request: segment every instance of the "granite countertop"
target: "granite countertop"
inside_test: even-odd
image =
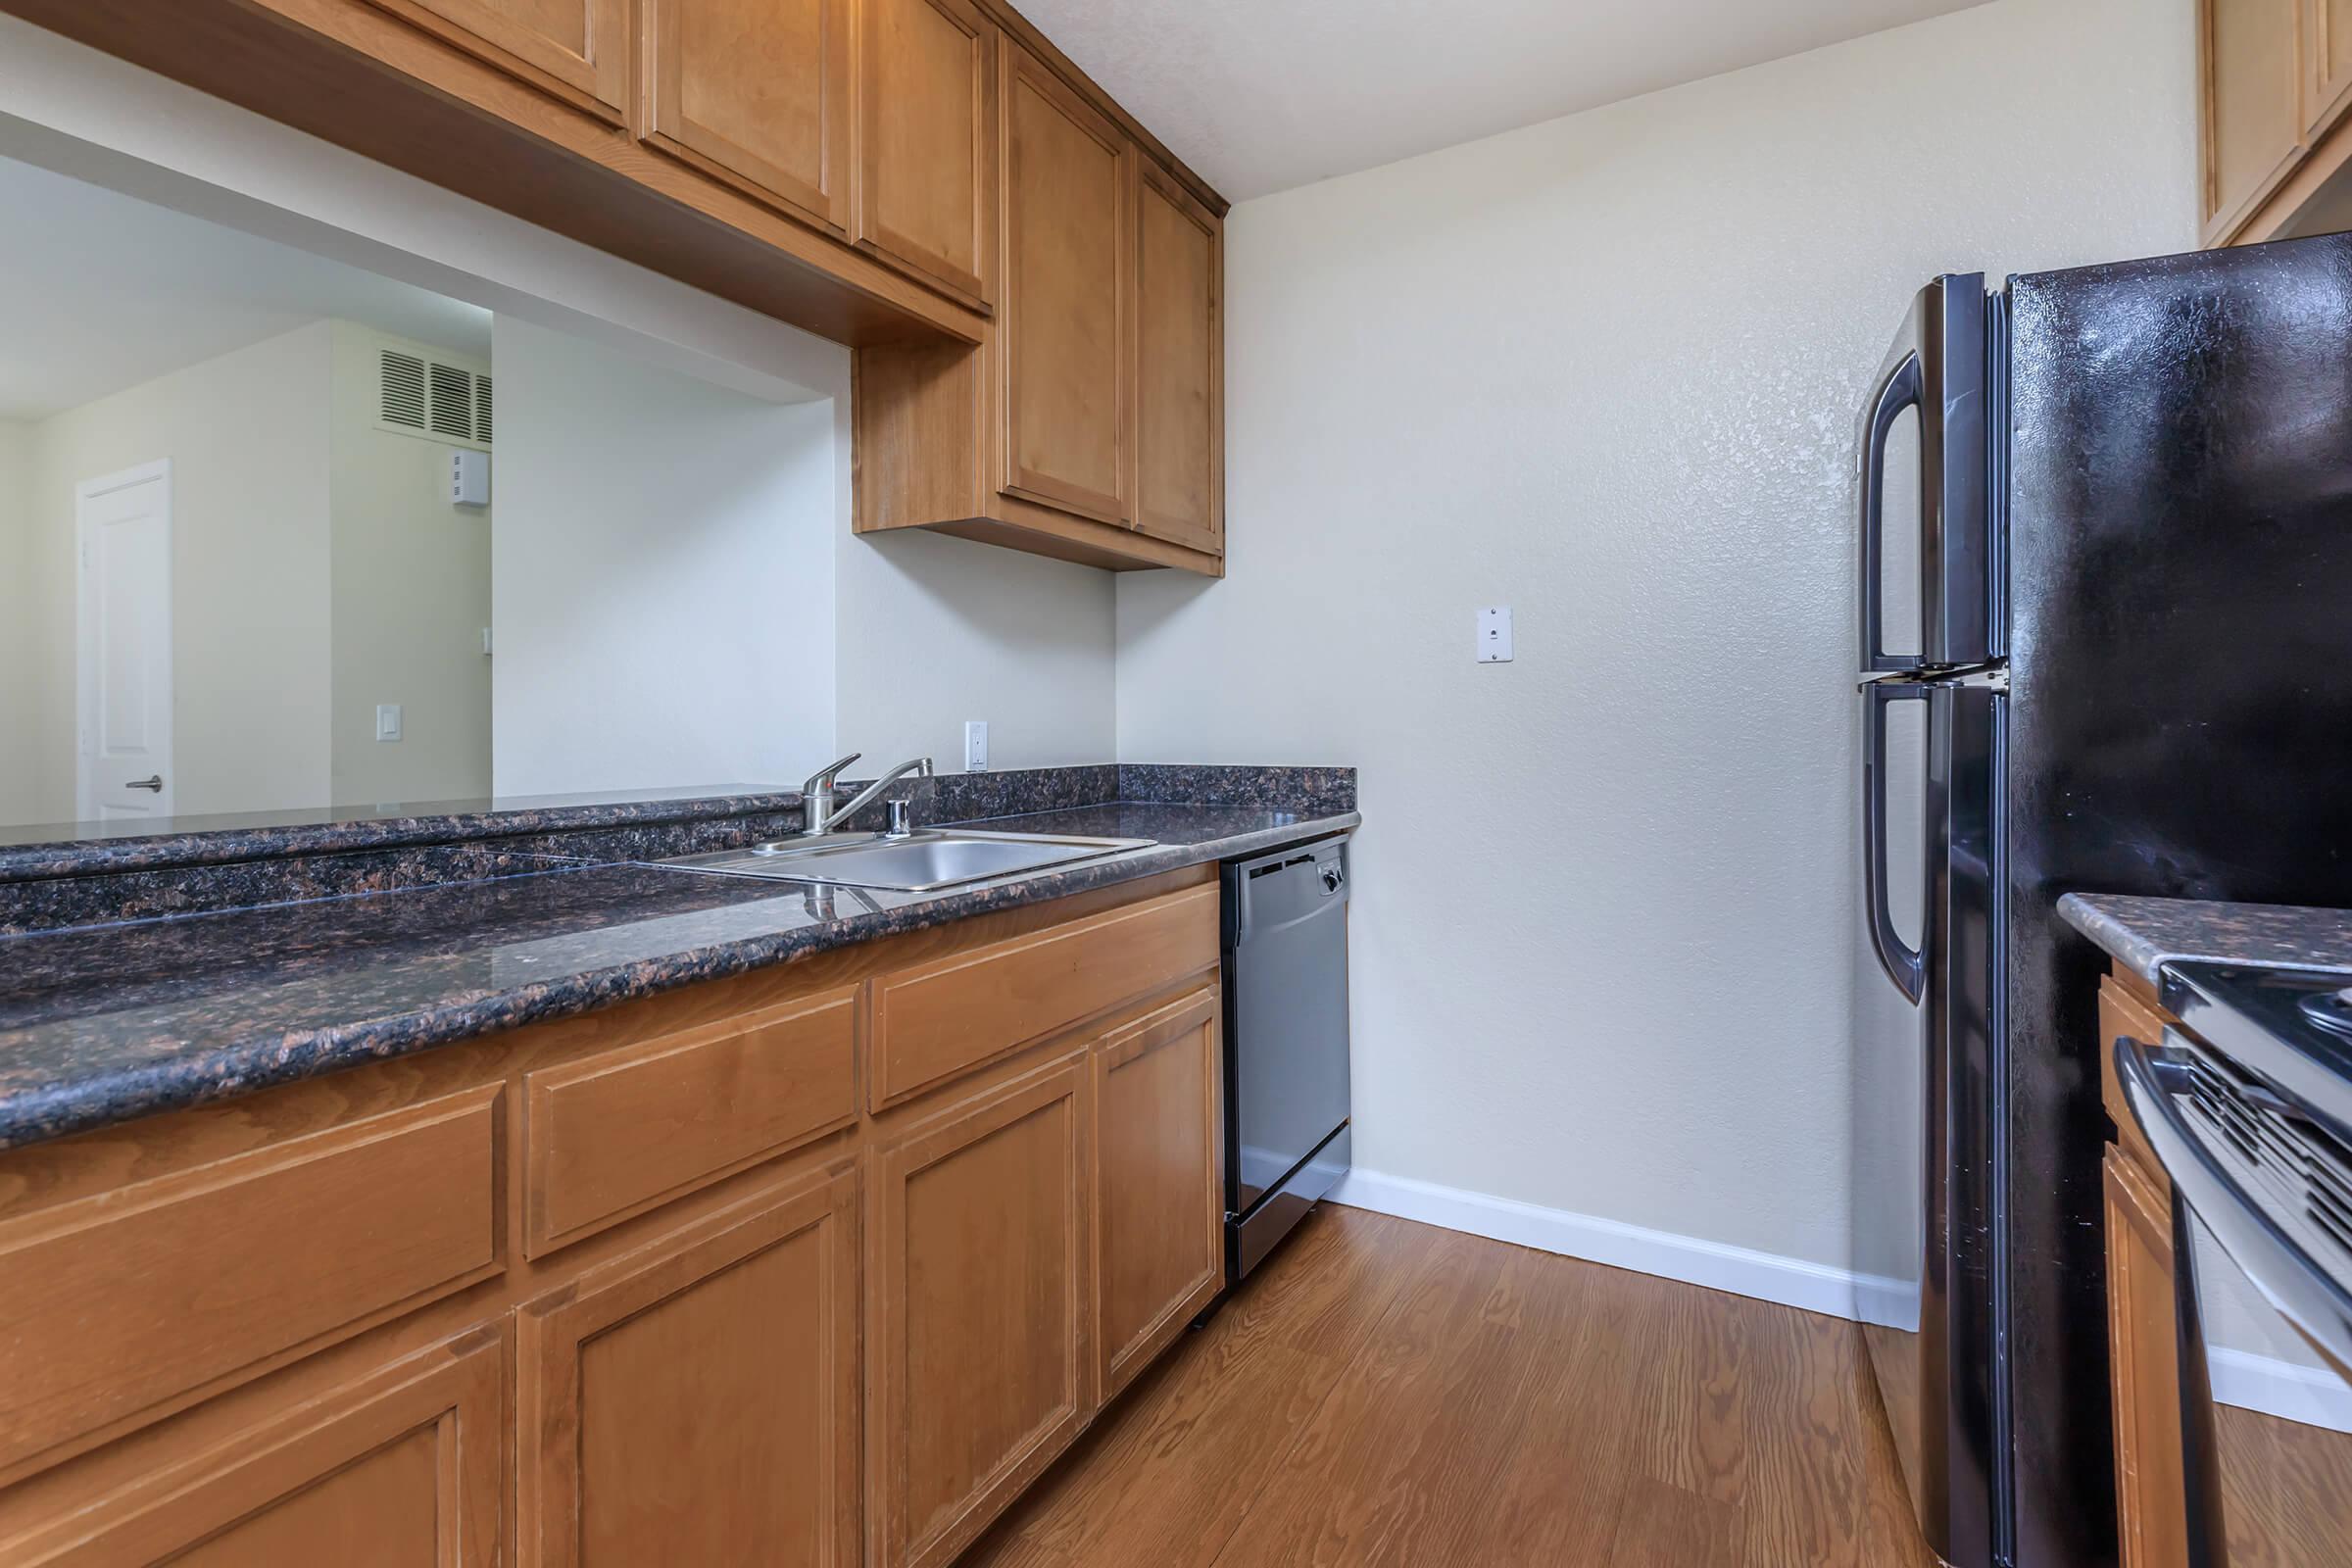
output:
[[[519,857],[505,875],[383,893],[0,938],[0,1149],[18,1147],[798,958],[859,942],[1348,830],[1361,821],[1351,808],[1317,815],[1263,807],[1109,804],[987,820],[1009,831],[1154,839],[1155,847],[1081,865],[933,894],[878,893],[702,874],[654,864]]]
[[[320,854],[529,835],[560,830],[719,819],[800,808],[799,792],[748,783],[622,795],[581,794],[458,800],[192,816],[0,826],[0,884],[177,865],[226,863],[293,854]]]
[[[2160,967],[2171,960],[2197,959],[2271,967],[2343,968],[2352,974],[2352,910],[2110,895],[2068,894],[2060,901],[2059,912],[2073,926],[2152,984],[2161,984]]]

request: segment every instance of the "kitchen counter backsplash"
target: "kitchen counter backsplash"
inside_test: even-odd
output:
[[[156,837],[95,835],[29,843],[40,830],[16,828],[0,835],[0,937],[443,885],[514,874],[548,857],[599,862],[648,861],[748,845],[799,832],[803,819],[799,793],[743,785],[647,800],[550,798],[514,803],[467,802],[378,813],[320,811],[296,822],[200,818]],[[1355,809],[1353,768],[1097,764],[941,776],[906,782],[918,823],[964,821],[1136,802],[1229,806],[1315,818]],[[883,812],[878,802],[849,825],[878,830]]]

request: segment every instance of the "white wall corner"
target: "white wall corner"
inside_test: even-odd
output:
[[[1360,1168],[1350,1171],[1330,1196],[1330,1201],[1533,1249],[1841,1318],[1858,1319],[1867,1311],[1882,1312],[1903,1295],[1900,1284],[1809,1261]]]

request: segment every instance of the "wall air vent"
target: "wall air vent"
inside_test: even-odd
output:
[[[376,423],[379,428],[460,446],[488,449],[492,442],[492,380],[487,373],[417,344],[415,348],[384,346],[377,348],[378,401]]]
[[[423,430],[427,423],[425,362],[416,356],[389,349],[379,350],[381,422],[415,430]]]

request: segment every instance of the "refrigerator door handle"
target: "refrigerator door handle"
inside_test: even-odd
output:
[[[1931,688],[1911,683],[1874,682],[1861,687],[1867,705],[1861,792],[1863,799],[1863,858],[1866,885],[1866,917],[1874,950],[1888,979],[1915,1004],[1924,995],[1925,955],[1905,944],[1895,930],[1887,898],[1886,785],[1887,710],[1892,702],[1928,700]]]
[[[1917,660],[1889,655],[1884,648],[1884,536],[1886,450],[1894,422],[1904,410],[1920,405],[1924,385],[1921,360],[1916,347],[1900,347],[1884,371],[1863,421],[1859,449],[1861,514],[1859,667],[1869,673],[1906,668]]]

